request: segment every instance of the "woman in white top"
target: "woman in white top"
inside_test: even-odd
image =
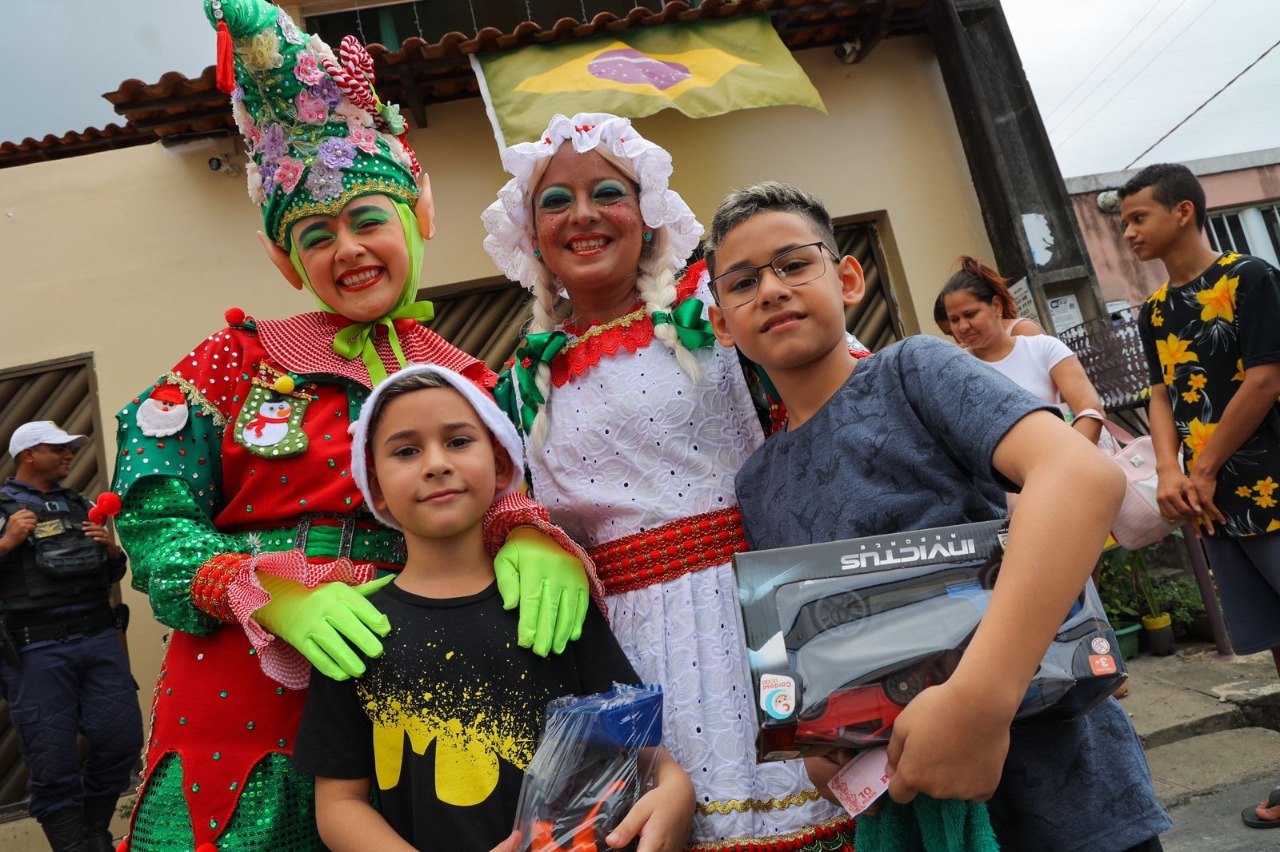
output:
[[[1014,298],[1002,282],[995,290],[1005,307],[1001,316],[1001,323],[1009,336],[1025,336],[1042,335],[1046,332],[1036,321],[1026,317],[1019,317],[1016,313]],[[944,302],[943,294],[940,293],[935,302],[934,309],[934,319],[942,333],[954,339]]]
[[[992,269],[976,259],[967,256],[960,259],[961,268],[945,285],[941,294],[951,334],[959,344],[1025,389],[1047,402],[1065,403],[1076,416],[1073,425],[1094,444],[1101,434],[1102,403],[1077,357],[1059,339],[1043,334],[1025,336],[1012,334],[1004,322],[1007,313],[1012,313],[1011,299],[1001,277]]]

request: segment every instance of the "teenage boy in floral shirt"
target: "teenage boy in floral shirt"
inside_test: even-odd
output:
[[[1258,257],[1213,251],[1203,239],[1206,210],[1204,189],[1186,166],[1158,163],[1143,169],[1120,190],[1125,239],[1140,260],[1161,260],[1169,280],[1145,301],[1138,325],[1151,377],[1150,428],[1157,456],[1159,509],[1168,517],[1182,517],[1196,524],[1209,556],[1234,647],[1241,654],[1270,650],[1280,671],[1280,494],[1280,404],[1280,272]],[[1241,818],[1253,827],[1280,827],[1280,786],[1259,807],[1245,807]]]

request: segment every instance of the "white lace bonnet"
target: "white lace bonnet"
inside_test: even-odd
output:
[[[603,113],[580,113],[570,118],[557,114],[537,142],[517,143],[502,151],[503,168],[514,177],[499,191],[497,199],[482,213],[482,221],[488,233],[483,246],[509,280],[518,281],[531,292],[535,286],[541,261],[533,256],[532,192],[551,158],[563,142],[570,141],[579,154],[595,150],[640,186],[639,203],[644,223],[654,230],[653,250],[671,252],[673,274],[682,269],[704,231],[690,208],[668,183],[673,168],[670,153],[639,135],[626,118]]]

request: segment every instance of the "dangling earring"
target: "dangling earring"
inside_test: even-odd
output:
[[[540,258],[541,254],[540,249],[534,249],[533,252],[533,256],[536,258]]]
[[[643,233],[643,238],[645,242],[650,242],[652,239],[652,233],[647,231]]]

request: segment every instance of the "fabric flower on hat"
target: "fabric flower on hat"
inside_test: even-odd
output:
[[[302,45],[306,40],[306,36],[294,23],[284,10],[279,11],[276,21],[284,38],[289,43],[295,45]]]
[[[348,139],[354,146],[367,153],[377,153],[377,145],[378,135],[372,130],[357,124],[349,124]]]
[[[286,193],[292,193],[302,176],[305,165],[299,160],[289,157],[282,157],[277,162],[277,168],[273,176],[275,184]]]
[[[323,100],[314,96],[307,89],[298,93],[297,98],[297,113],[300,120],[308,124],[323,125],[329,120],[329,109]]]
[[[236,52],[248,68],[263,71],[282,67],[284,61],[280,49],[279,39],[273,30],[264,30],[253,37],[247,44],[237,47]]]
[[[318,162],[312,166],[307,176],[305,187],[315,200],[320,201],[338,197],[342,194],[342,173],[338,170],[328,168]]]
[[[355,147],[349,141],[335,137],[327,139],[318,146],[317,151],[319,160],[327,169],[334,170],[346,169],[354,165]]]
[[[300,82],[309,85],[317,83],[321,80],[326,78],[326,74],[319,66],[314,54],[304,52],[299,54],[293,73]]]
[[[308,48],[312,51],[322,60],[327,59],[331,61],[336,61],[336,58],[331,48],[317,35],[313,34],[307,41]]]
[[[278,124],[273,123],[267,125],[263,131],[260,142],[256,150],[265,158],[276,160],[286,155],[286,146],[284,129]]]
[[[257,167],[263,193],[263,201],[257,203],[261,204],[266,202],[266,197],[276,190],[275,175],[278,169],[276,162],[264,160],[261,166]],[[251,197],[253,196],[252,189],[250,191]]]
[[[332,109],[340,105],[342,101],[342,96],[336,84],[326,74],[321,80],[309,88],[310,93],[324,102],[326,106]]]
[[[240,113],[235,116],[237,125],[247,144],[248,149],[251,153],[257,150],[262,140],[263,133],[254,123],[246,111],[241,108],[237,110],[233,108],[233,114]]]
[[[392,159],[394,160],[406,169],[412,170],[414,167],[414,162],[407,149],[403,146],[399,144],[393,144],[389,146]]]
[[[379,113],[387,124],[390,133],[397,136],[404,132],[405,128],[404,122],[399,110],[399,106],[395,104],[387,104],[385,103],[378,106]]]
[[[246,165],[246,176],[247,188],[250,199],[256,204],[261,204],[265,202],[266,198],[266,193],[264,187],[264,182],[259,167],[255,164],[251,162]]]

